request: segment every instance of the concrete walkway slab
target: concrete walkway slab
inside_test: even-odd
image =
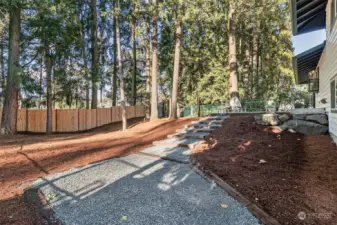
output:
[[[221,189],[214,184],[207,181],[197,174],[187,165],[159,159],[147,156],[135,154],[122,158],[117,158],[75,169],[70,170],[63,173],[44,177],[35,183],[44,193],[56,215],[65,225],[120,224],[141,225],[145,224],[162,225],[198,225],[215,225],[219,224],[242,225],[256,225],[260,222],[244,207],[229,196]],[[226,204],[229,208],[222,208],[220,204]]]

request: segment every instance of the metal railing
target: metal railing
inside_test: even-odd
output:
[[[267,109],[267,104],[265,101],[259,100],[241,100],[241,104],[242,106],[240,110],[240,112],[257,112],[266,111]],[[211,114],[221,114],[231,112],[231,107],[227,104],[219,104],[217,105],[200,105],[200,116],[205,116]],[[193,105],[191,106],[186,106],[184,109],[184,117],[191,116],[197,116],[198,114],[198,107],[197,105]]]

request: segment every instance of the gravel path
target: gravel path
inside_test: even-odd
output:
[[[116,158],[79,168],[72,169],[65,172],[44,177],[36,181],[34,185],[40,188],[58,218],[66,225],[121,224],[139,225],[144,224],[163,225],[174,224],[178,225],[185,224],[215,225],[219,224],[238,225],[256,225],[261,223],[244,207],[213,183],[207,181],[191,169],[190,165],[156,158],[151,156],[139,154],[133,154],[122,158]],[[173,158],[186,160],[186,156],[178,156],[186,151],[173,151]],[[161,151],[162,156],[169,156],[170,151]],[[158,146],[148,150],[151,154]]]

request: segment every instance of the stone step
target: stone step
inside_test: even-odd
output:
[[[158,156],[163,159],[167,159],[176,161],[184,163],[188,163],[191,153],[191,149],[190,149],[186,147],[178,147],[158,146],[154,146],[145,149],[140,152],[142,153],[149,154]]]
[[[198,121],[206,121],[209,120],[207,121],[212,120],[225,120],[229,118],[229,116],[211,116],[213,117],[202,118]]]
[[[167,138],[169,139],[160,140],[162,141],[157,141],[153,142],[153,145],[156,146],[176,147],[187,147],[191,149],[202,140],[194,138]]]
[[[219,128],[223,125],[219,124],[208,124],[200,123],[197,123],[193,124],[185,125],[186,130],[187,129],[192,128],[209,129],[214,129]]]
[[[191,123],[195,124],[221,124],[225,121],[223,120],[202,120],[193,122]]]
[[[189,128],[181,129],[177,129],[176,132],[179,133],[195,132],[208,132],[210,133],[214,131],[215,130],[214,128],[210,128],[196,127],[191,127]]]
[[[227,113],[213,113],[209,115],[209,116],[213,117],[220,116],[224,117],[228,117],[231,116]]]
[[[226,121],[223,119],[219,119],[221,120],[204,120],[192,122],[192,123],[197,124],[195,123],[208,124],[222,124],[222,122]]]
[[[207,132],[188,132],[186,133],[181,133],[173,134],[175,135],[171,137],[187,138],[190,138],[203,139],[210,134]]]

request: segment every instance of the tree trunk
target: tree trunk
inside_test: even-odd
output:
[[[229,13],[229,59],[230,75],[229,79],[230,93],[230,103],[231,107],[234,112],[238,110],[241,106],[239,98],[238,88],[237,71],[236,47],[235,28],[234,19],[234,15],[235,11],[232,4],[230,4]]]
[[[249,50],[250,48],[250,57],[249,72],[250,70],[249,77],[249,82],[250,84],[249,89],[250,91],[249,98],[252,99],[254,98],[254,66],[254,44],[253,40],[250,39],[249,43],[250,45]],[[254,39],[252,32],[251,34],[251,38]]]
[[[90,109],[89,83],[88,71],[86,51],[85,48],[84,29],[84,25],[82,20],[80,18],[80,13],[82,8],[83,2],[84,1],[80,0],[78,5],[76,11],[78,22],[79,20],[80,35],[81,53],[84,66],[85,70],[84,74],[85,84],[85,91],[86,95],[85,100],[85,105],[86,109]]]
[[[146,102],[146,117],[149,118],[150,118],[150,102],[151,84],[150,80],[151,76],[151,71],[150,69],[151,65],[151,61],[150,57],[151,55],[150,50],[151,52],[150,44],[151,46],[150,33],[150,24],[151,24],[149,15],[147,15],[146,18],[146,34],[145,49],[146,67],[146,91],[147,95]],[[149,4],[149,0],[146,0],[146,6],[148,7],[150,3]]]
[[[1,135],[12,135],[16,133],[17,114],[18,108],[18,103],[19,81],[20,71],[21,71],[19,63],[20,47],[20,18],[21,12],[20,8],[13,7],[10,11],[9,39],[8,56],[8,68],[7,83],[6,85],[4,105],[3,109],[1,127]]]
[[[156,14],[152,21],[153,25],[153,33],[152,44],[152,75],[151,94],[151,115],[150,120],[154,120],[158,118],[158,109],[157,90],[157,85],[158,61],[158,48],[157,50],[158,46],[157,47],[158,41],[157,21],[157,8],[156,9]],[[153,4],[157,7],[157,0],[153,0]]]
[[[82,58],[84,66],[85,72],[84,71],[85,87],[85,92],[86,96],[85,101],[86,109],[89,109],[90,107],[90,91],[88,71],[87,57],[86,53],[85,40],[84,33],[84,29],[83,18],[81,21],[80,16],[80,14],[83,3],[83,1],[81,0],[77,10],[77,17],[79,21],[80,29],[80,34],[81,50]]]
[[[253,80],[252,85],[252,89],[253,93],[252,98],[255,99],[257,98],[257,90],[258,92],[257,86],[259,81],[258,80],[258,50],[258,41],[257,37],[254,36],[253,39],[253,53],[252,70],[252,75],[253,73],[252,80]]]
[[[136,81],[137,75],[137,62],[136,39],[136,18],[137,17],[133,16],[132,23],[132,33],[133,51],[133,68],[132,85],[132,105],[136,105],[137,97],[137,88],[136,90],[137,84],[137,79]],[[135,12],[136,8],[135,10],[135,3],[133,3],[133,11]]]
[[[39,108],[41,111],[42,107],[42,98],[43,82],[43,60],[41,56],[41,61],[40,76],[40,82],[39,80],[40,84],[39,83],[41,91],[39,98]]]
[[[104,70],[102,71],[101,72],[101,76],[100,81],[101,79],[100,92],[100,103],[101,107],[103,106],[104,96],[104,80],[105,74]],[[104,52],[105,52],[105,48],[104,44],[102,44],[101,59],[101,63],[103,64],[101,64],[103,68],[105,67],[106,63]],[[102,39],[103,41],[103,36]]]
[[[113,47],[113,69],[112,86],[112,106],[116,106],[117,100],[117,60],[117,38],[116,23],[117,17],[116,15],[118,7],[118,3],[117,0],[114,0],[113,5],[114,3],[114,12],[113,29],[114,32],[113,37],[113,42],[114,40]]]
[[[92,24],[91,30],[92,48],[92,69],[91,67],[92,73],[92,101],[91,108],[93,109],[97,109],[97,103],[98,101],[97,96],[97,92],[98,72],[98,52],[97,33],[97,10],[96,6],[97,4],[97,0],[91,0]]]
[[[96,71],[100,74],[99,78],[100,76],[100,102],[99,106],[102,107],[103,107],[104,97],[104,89],[106,73],[105,74],[106,61],[105,54],[106,50],[104,42],[105,41],[104,28],[106,23],[106,19],[105,16],[101,16],[100,18],[99,29],[99,36],[100,34],[99,43],[99,47],[98,45],[99,51],[100,63],[98,63],[100,66],[99,70]],[[100,1],[100,3],[99,10],[103,12],[104,10],[105,12],[105,1]]]
[[[118,65],[118,75],[120,82],[120,96],[121,100],[120,100],[122,111],[122,119],[123,131],[126,131],[127,127],[126,107],[125,96],[124,83],[124,79],[122,63],[121,43],[120,30],[119,20],[119,16],[120,15],[116,14],[116,37],[117,45]],[[119,7],[119,0],[115,0],[117,1],[116,6]]]
[[[256,81],[255,85],[256,91],[255,90],[256,96],[254,97],[259,98],[260,98],[260,94],[259,96],[260,90],[259,88],[260,82],[259,68],[260,62],[260,42],[258,37],[257,41],[256,54]]]
[[[201,115],[201,110],[200,97],[198,92],[197,97],[197,114],[199,118]]]
[[[250,64],[251,52],[250,45],[248,39],[246,39],[245,52],[245,68],[242,83],[243,81],[244,87],[244,97],[247,98],[250,96],[250,77],[251,76],[250,71]]]
[[[52,74],[52,59],[50,55],[50,52],[48,44],[46,44],[45,47],[45,65],[46,69],[47,87],[47,113],[46,128],[46,132],[47,134],[51,134],[52,132],[52,110],[53,106],[52,101],[52,78],[51,80]]]
[[[172,102],[171,107],[172,107],[171,111],[172,113],[170,119],[176,119],[178,118],[177,111],[177,102],[179,74],[180,56],[181,37],[182,33],[182,26],[181,21],[178,21],[176,27],[175,42],[175,46],[174,65],[173,79],[172,90]]]
[[[4,47],[3,40],[1,40],[0,45],[0,59],[1,75],[1,84],[2,96],[3,98],[5,87],[5,76],[4,59]]]

